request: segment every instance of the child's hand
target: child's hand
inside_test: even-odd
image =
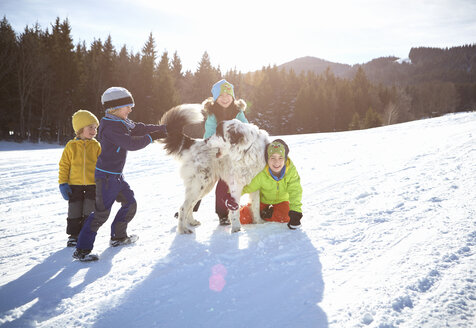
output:
[[[64,183],[59,185],[59,188],[62,195],[65,200],[69,200],[69,194],[73,193],[68,183]]]
[[[273,215],[274,208],[273,205],[268,205],[270,206],[266,207],[262,210],[261,209],[260,215],[262,219],[270,219]]]
[[[225,205],[229,210],[234,211],[238,210],[239,208],[239,204],[230,196],[229,198],[225,200]]]
[[[294,230],[300,227],[301,225],[300,221],[303,215],[301,213],[291,210],[290,209],[289,214],[290,220],[287,225],[289,229]]]
[[[239,203],[235,201],[235,199],[230,195],[232,194],[228,193],[225,196],[225,205],[229,210],[234,211],[238,210],[239,208]]]
[[[150,137],[151,135],[152,140],[155,140],[165,138],[167,137],[167,130],[165,125],[161,125],[159,130],[149,133]]]

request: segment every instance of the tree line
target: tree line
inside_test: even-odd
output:
[[[104,114],[100,100],[102,92],[110,86],[122,86],[130,90],[136,102],[136,109],[130,114],[131,119],[148,123],[156,123],[166,110],[181,103],[199,103],[211,96],[210,89],[213,84],[223,77],[235,85],[235,96],[245,99],[248,105],[246,115],[249,120],[273,135],[338,131],[375,127],[461,110],[461,97],[465,95],[471,105],[476,102],[476,88],[470,82],[463,94],[453,81],[428,80],[417,84],[390,84],[376,81],[365,66],[359,66],[351,78],[336,77],[329,68],[321,75],[310,71],[297,73],[293,70],[269,66],[255,72],[242,73],[233,69],[223,73],[219,67],[214,67],[206,51],[198,62],[196,72],[183,70],[181,60],[176,51],[172,56],[166,51],[160,54],[156,51],[156,41],[151,33],[140,52],[132,53],[125,44],[120,50],[114,48],[110,35],[106,40],[95,40],[88,46],[85,42],[73,45],[69,21],[57,18],[50,28],[43,29],[37,24],[27,27],[20,33],[15,33],[5,16],[0,23],[0,139],[36,142],[40,141],[63,143],[73,137],[71,117],[77,109],[88,109],[99,117]],[[195,129],[195,136],[200,136],[201,132]],[[416,58],[422,57],[417,51]]]

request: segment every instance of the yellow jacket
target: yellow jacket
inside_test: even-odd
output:
[[[94,185],[95,181],[94,176],[97,159],[101,151],[100,143],[95,139],[87,140],[83,140],[76,138],[69,141],[65,147],[59,164],[59,184],[66,183],[73,185]]]

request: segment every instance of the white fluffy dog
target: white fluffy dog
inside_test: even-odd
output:
[[[220,178],[226,182],[229,187],[231,195],[235,200],[239,201],[243,187],[251,181],[254,176],[264,168],[265,164],[264,152],[269,140],[268,133],[252,124],[244,123],[237,120],[223,121],[218,124],[216,134],[205,140],[191,138],[182,133],[183,127],[189,124],[200,123],[203,119],[202,106],[197,104],[185,104],[173,108],[166,112],[159,123],[167,125],[168,136],[162,141],[168,154],[174,155],[181,163],[180,173],[185,185],[185,200],[178,212],[178,227],[177,232],[181,234],[193,232],[188,226],[196,226],[201,223],[193,218],[193,208],[196,203],[212,190],[215,184]],[[263,223],[259,213],[259,191],[251,195],[253,223]],[[230,211],[229,217],[232,224],[231,231],[235,232],[240,231],[239,209],[235,211]]]

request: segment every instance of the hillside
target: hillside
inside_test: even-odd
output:
[[[335,76],[348,79],[353,77],[358,67],[361,66],[366,74],[372,82],[388,84],[409,84],[433,81],[461,83],[474,83],[476,80],[476,44],[443,49],[439,48],[418,47],[410,49],[408,58],[399,58],[391,56],[376,58],[368,62],[352,66],[333,62],[313,57],[302,57],[278,66],[281,68],[292,69],[297,73],[311,71],[317,74],[323,73],[328,67]]]
[[[351,65],[336,63],[314,57],[307,56],[307,57],[298,58],[292,61],[283,64],[278,66],[279,68],[283,68],[287,70],[292,69],[298,74],[302,72],[311,71],[317,74],[321,74],[325,72],[329,68],[331,72],[335,75],[339,77],[345,78],[349,78],[352,73],[352,67]]]

